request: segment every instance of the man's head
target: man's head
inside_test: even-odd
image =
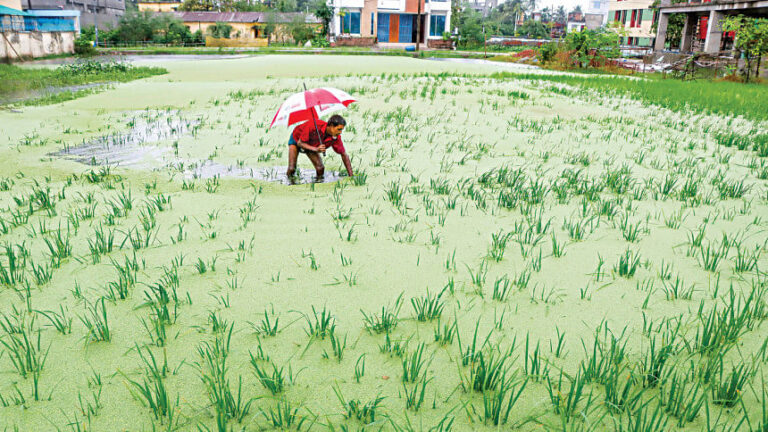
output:
[[[346,125],[346,120],[340,115],[334,115],[329,118],[326,128],[326,133],[334,138],[336,138],[342,132]]]

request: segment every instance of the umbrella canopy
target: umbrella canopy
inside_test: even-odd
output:
[[[270,127],[277,125],[289,126],[309,120],[314,120],[329,113],[340,110],[348,106],[356,100],[346,92],[333,88],[326,88],[313,89],[292,95],[283,103],[275,115]]]

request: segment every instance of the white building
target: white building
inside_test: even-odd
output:
[[[610,0],[589,0],[586,10],[587,19],[591,15],[602,15],[602,21],[601,26],[607,24]],[[589,19],[586,20],[589,21]]]
[[[379,44],[410,45],[415,43],[418,36],[422,44],[432,45],[432,41],[442,41],[444,32],[450,32],[451,1],[447,0],[330,0],[335,12],[331,30],[338,43],[344,39],[346,45],[355,45],[354,38],[361,38],[360,45],[366,45],[363,40],[373,41]],[[419,10],[421,14],[421,28],[418,32]]]

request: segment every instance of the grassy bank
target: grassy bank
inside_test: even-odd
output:
[[[760,84],[746,84],[705,80],[691,81],[682,81],[662,78],[652,75],[647,79],[639,79],[611,76],[549,75],[534,74],[499,73],[491,75],[495,78],[509,78],[539,81],[548,81],[577,86],[606,94],[617,93],[641,101],[676,111],[690,110],[694,112],[740,116],[754,120],[768,120],[768,86]]]
[[[45,95],[48,89],[53,89],[98,83],[125,82],[167,73],[164,68],[154,67],[136,67],[125,63],[110,62],[85,61],[85,62],[59,66],[53,69],[45,68],[29,68],[10,65],[0,64],[0,101],[23,98],[30,94],[34,100],[46,100],[59,101],[62,97],[52,98]],[[81,92],[67,92],[75,94],[88,94]],[[45,97],[40,99],[36,98],[35,94]]]

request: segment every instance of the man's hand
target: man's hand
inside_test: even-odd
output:
[[[325,153],[326,149],[326,146],[323,144],[321,144],[321,145],[317,147],[317,151],[323,153]]]

